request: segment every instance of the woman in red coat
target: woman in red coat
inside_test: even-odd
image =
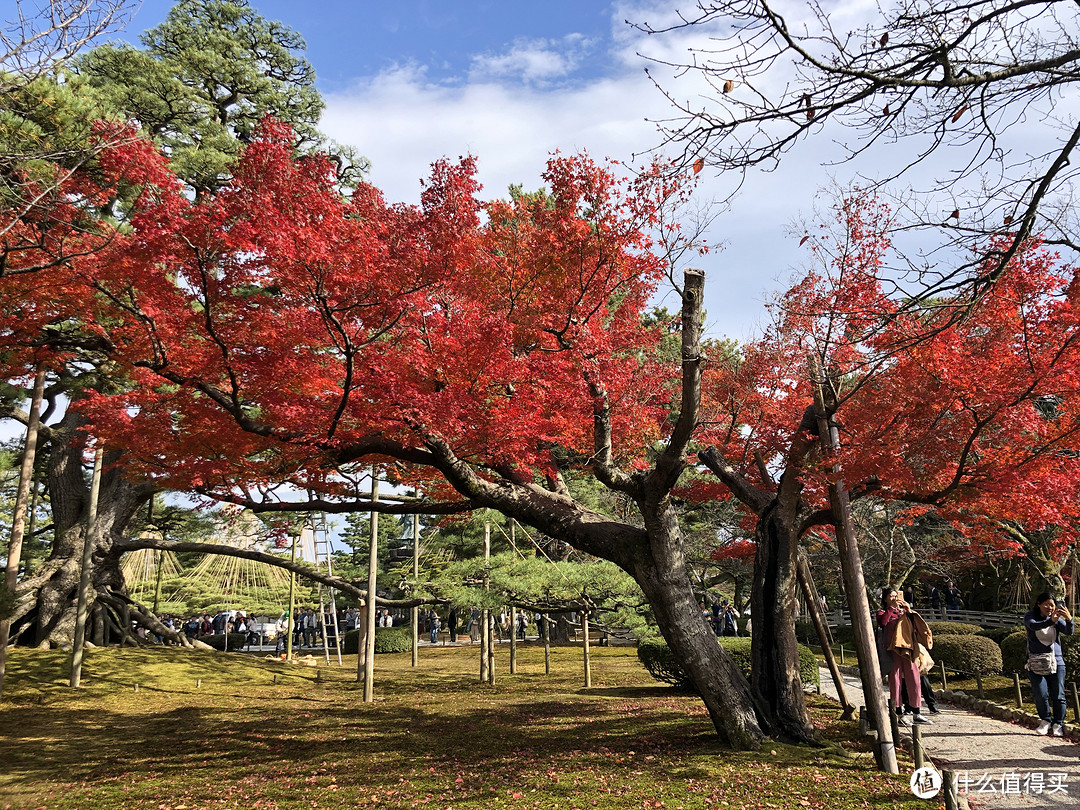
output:
[[[911,720],[916,723],[931,723],[918,710],[922,702],[921,677],[917,664],[900,650],[892,650],[892,667],[889,673],[890,692],[894,707],[902,707],[901,679],[903,679],[912,706],[917,709]],[[896,624],[906,617],[910,609],[897,590],[893,588],[885,588],[882,594],[883,609],[877,612],[878,625],[883,628],[886,639],[895,638]]]

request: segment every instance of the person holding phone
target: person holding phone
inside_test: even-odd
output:
[[[1035,729],[1039,735],[1064,736],[1064,725],[1066,712],[1065,667],[1059,636],[1063,634],[1072,635],[1074,628],[1073,619],[1063,604],[1057,604],[1048,592],[1043,592],[1036,598],[1034,606],[1024,615],[1024,624],[1027,632],[1028,656],[1026,667],[1033,690],[1036,708],[1042,723]]]

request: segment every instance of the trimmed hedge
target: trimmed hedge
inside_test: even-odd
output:
[[[947,668],[970,674],[986,675],[999,673],[1002,668],[1002,651],[998,644],[988,638],[968,633],[966,634],[947,634],[934,637],[934,646],[931,653],[936,662],[944,663]]]
[[[411,625],[406,626],[383,628],[376,628],[375,635],[375,653],[396,653],[412,651],[412,634]],[[344,634],[342,650],[343,654],[358,654],[358,640],[360,631],[354,629]]]
[[[207,636],[200,636],[199,640],[219,651],[225,651],[226,634],[216,634]],[[247,645],[247,635],[242,633],[230,633],[228,636],[228,651],[240,650]]]
[[[683,688],[694,688],[690,678],[676,661],[667,644],[662,638],[647,638],[638,642],[638,656],[640,661],[655,679]],[[731,657],[747,679],[751,677],[751,639],[747,637],[722,637],[717,640]],[[805,685],[819,685],[820,674],[817,658],[809,648],[800,644],[798,647],[799,655],[800,677]]]
[[[978,625],[958,622],[944,621],[929,621],[927,623],[935,638],[939,635],[976,635],[982,628]]]
[[[1009,627],[984,629],[980,630],[976,635],[986,637],[991,639],[1000,645],[1006,637],[1017,632],[1025,632],[1023,625],[1015,625]]]
[[[1000,647],[1002,652],[1003,664],[1002,670],[1004,674],[1010,676],[1016,672],[1026,676],[1025,666],[1027,658],[1027,636],[1026,631],[1020,630],[1009,635],[1000,642]]]
[[[692,688],[692,683],[683,669],[675,662],[675,658],[665,640],[659,637],[639,639],[637,653],[639,660],[654,679],[685,689]]]

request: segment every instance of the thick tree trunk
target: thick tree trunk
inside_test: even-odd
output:
[[[751,636],[752,690],[755,703],[766,718],[773,734],[796,742],[815,742],[815,734],[806,706],[798,662],[798,645],[794,625],[798,564],[798,533],[795,507],[776,499],[763,512],[757,524],[754,581],[751,598],[753,627]]]
[[[648,553],[638,554],[630,571],[650,602],[660,630],[676,658],[691,678],[707,709],[720,737],[737,749],[755,749],[771,730],[755,708],[749,685],[736,664],[717,642],[715,634],[703,621],[684,556],[682,539],[675,512],[666,498],[654,508],[643,507],[649,541]]]
[[[78,432],[81,424],[77,416],[68,414],[58,426],[49,429],[47,438],[50,445],[48,476],[51,509],[53,513],[55,537],[49,558],[34,575],[19,583],[17,606],[12,628],[12,638],[41,647],[70,646],[73,637],[81,551],[89,499],[89,482],[83,466],[82,447]],[[112,452],[106,456],[92,557],[91,599],[99,592],[110,590],[118,594],[124,594],[124,583],[119,567],[119,555],[112,553],[112,544],[119,539],[131,518],[155,490],[150,484],[134,484],[123,476],[120,466],[121,453]]]

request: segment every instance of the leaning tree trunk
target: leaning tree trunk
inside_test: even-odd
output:
[[[658,625],[674,656],[690,677],[705,704],[719,735],[737,749],[755,749],[770,730],[755,707],[748,684],[738,666],[720,646],[714,633],[705,623],[693,591],[675,511],[666,498],[656,509],[643,508],[650,548],[639,552],[628,570],[641,587],[653,610]]]
[[[751,635],[752,689],[755,703],[766,717],[774,735],[800,742],[815,742],[813,723],[807,711],[799,668],[798,644],[794,624],[798,567],[798,534],[796,505],[787,498],[777,497],[760,515],[756,529],[756,550],[754,568],[754,584],[751,598],[753,630]],[[786,493],[782,481],[779,493]]]

